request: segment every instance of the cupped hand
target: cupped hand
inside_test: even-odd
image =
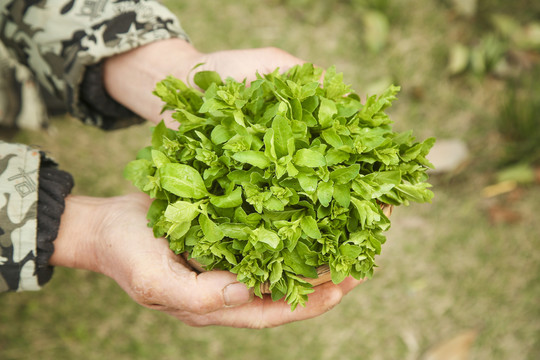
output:
[[[287,52],[275,47],[268,47],[264,48],[232,50],[219,51],[206,54],[201,54],[198,60],[202,65],[194,71],[208,70],[215,71],[220,74],[223,79],[230,77],[238,81],[243,81],[245,78],[248,83],[256,79],[256,73],[263,74],[272,72],[278,67],[283,73],[295,65],[305,63]],[[193,72],[188,72],[188,82],[190,78]]]
[[[224,271],[214,271],[198,274],[190,268],[182,257],[174,254],[169,248],[166,239],[155,239],[151,229],[147,227],[146,213],[151,200],[145,194],[133,194],[120,197],[104,199],[71,196],[67,198],[66,210],[63,216],[61,230],[55,244],[55,250],[50,264],[86,269],[102,273],[114,279],[126,293],[143,306],[165,312],[192,326],[216,325],[249,328],[273,327],[291,322],[315,317],[328,311],[340,302],[343,296],[361,282],[349,278],[338,285],[327,283],[317,287],[314,293],[310,294],[306,307],[298,306],[294,312],[285,301],[274,302],[268,295],[261,299],[253,295],[253,291],[237,281],[234,274]]]
[[[269,296],[262,298],[254,297],[253,292],[237,281],[234,274],[223,271],[214,271],[198,274],[189,267],[181,256],[177,256],[169,249],[166,239],[155,239],[147,225],[146,214],[150,200],[144,195],[130,195],[110,200],[95,261],[98,271],[113,278],[134,300],[144,306],[166,312],[193,326],[216,325],[255,328],[271,327],[320,315],[331,309],[341,301],[342,297],[360,283],[352,278],[347,279],[338,285],[328,283],[321,285],[310,295],[306,307],[299,306],[292,313],[289,305],[282,301],[273,302]],[[164,119],[169,127],[175,128],[179,124],[165,114],[161,114],[162,101],[150,94],[158,82],[170,74],[191,84],[195,65],[202,63],[195,71],[210,70],[218,72],[222,78],[231,77],[238,81],[255,79],[257,73],[264,74],[279,68],[284,71],[303,61],[284,51],[273,47],[254,49],[220,51],[209,53],[200,53],[190,44],[180,39],[171,39],[150,44],[109,59],[104,64],[105,83],[107,90],[112,97],[141,116],[156,123]]]
[[[280,49],[272,47],[249,49],[219,51],[208,53],[199,52],[193,45],[181,39],[170,39],[155,42],[107,59],[104,63],[104,82],[106,90],[117,101],[149,121],[156,123],[164,119],[169,127],[178,127],[178,123],[174,122],[170,117],[161,114],[162,103],[160,99],[151,94],[156,84],[167,76],[172,75],[190,84],[195,72],[205,70],[217,71],[223,79],[231,77],[238,81],[246,79],[248,83],[256,78],[256,73],[263,74],[271,72],[278,68],[282,71],[286,71],[293,66],[305,62],[300,59]],[[203,64],[195,69],[198,64]]]

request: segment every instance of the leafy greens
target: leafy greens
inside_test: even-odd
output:
[[[168,77],[157,84],[154,93],[165,102],[163,110],[174,110],[172,117],[181,124],[178,130],[169,129],[162,122],[153,129],[151,145],[141,150],[136,159],[126,166],[124,174],[135,186],[155,199],[148,212],[148,221],[156,237],[166,237],[172,250],[178,254],[186,252],[208,270],[223,269],[237,274],[238,280],[253,288],[256,295],[261,296],[261,284],[266,283],[274,300],[285,298],[293,310],[299,304],[303,306],[314,288],[304,278],[317,278],[317,266],[329,265],[333,283],[339,283],[350,275],[358,279],[372,276],[375,256],[380,254],[390,222],[381,209],[381,204],[407,205],[411,202],[430,202],[433,196],[428,184],[426,170],[432,166],[426,157],[435,140],[430,138],[418,144],[411,132],[397,133],[392,130],[391,121],[385,111],[396,98],[400,87],[392,86],[378,96],[371,96],[363,103],[333,67],[327,69],[321,85],[322,70],[305,63],[281,74],[278,69],[247,84],[229,78],[223,81],[216,72],[198,72],[193,79],[202,92],[173,77]]]

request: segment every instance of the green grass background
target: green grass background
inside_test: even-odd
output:
[[[449,49],[458,42],[474,47],[484,35],[493,33],[489,15],[502,12],[524,24],[540,17],[540,5],[530,1],[478,1],[476,16],[468,17],[459,12],[455,1],[415,0],[342,0],[320,1],[298,0],[189,1],[169,0],[164,2],[177,13],[195,45],[202,51],[269,46],[280,47],[304,59],[325,67],[335,64],[361,96],[377,92],[391,82],[402,86],[402,91],[390,112],[397,130],[413,129],[418,138],[461,138],[471,149],[471,159],[466,169],[458,174],[431,177],[436,197],[431,205],[415,205],[395,210],[374,278],[355,289],[335,309],[318,318],[271,329],[251,330],[216,327],[190,328],[170,316],[138,306],[111,279],[90,272],[58,268],[51,282],[41,292],[0,295],[0,359],[384,359],[418,359],[433,345],[471,329],[479,331],[470,349],[470,359],[540,359],[540,229],[538,225],[539,185],[522,186],[518,200],[484,199],[480,190],[492,184],[506,146],[498,127],[508,91],[525,91],[528,97],[540,92],[540,85],[523,89],[519,80],[530,78],[538,64],[519,68],[519,73],[511,78],[469,71],[456,75],[447,72]],[[75,193],[97,196],[110,196],[136,191],[121,175],[122,168],[149,139],[148,124],[109,133],[80,124],[77,120],[59,116],[46,132],[20,131],[13,140],[42,146],[76,179]],[[383,49],[373,52],[364,40],[366,9],[380,10],[389,23],[388,35],[376,41]],[[492,222],[487,214],[495,202],[519,215],[519,222]]]

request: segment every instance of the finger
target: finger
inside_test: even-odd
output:
[[[253,300],[253,291],[237,281],[236,275],[227,271],[211,271],[198,274],[188,268],[176,258],[168,258],[169,273],[163,284],[165,287],[165,305],[172,309],[180,309],[200,315],[204,315],[227,307],[236,306],[248,303]]]
[[[346,278],[338,285],[336,285],[340,287],[344,295],[348,294],[351,291],[357,286],[361,284],[366,281],[366,279],[362,279],[358,280],[354,278],[350,276]]]
[[[238,307],[222,309],[202,316],[193,316],[186,319],[184,313],[176,312],[170,313],[191,325],[201,326],[212,325],[219,325],[246,328],[264,328],[273,327],[296,321],[304,320],[318,316],[328,311],[337,305],[343,297],[343,293],[340,287],[331,283],[327,283],[317,287],[315,292],[309,295],[307,303],[305,307],[299,306],[293,311],[291,311],[291,306],[283,300],[273,301],[270,296],[265,296],[263,299],[256,297],[252,302]]]

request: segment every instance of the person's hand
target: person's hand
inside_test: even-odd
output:
[[[316,287],[316,291],[310,295],[306,307],[299,306],[292,313],[289,305],[282,300],[274,303],[267,294],[263,299],[253,296],[253,292],[237,281],[234,274],[224,271],[212,271],[198,274],[189,267],[181,256],[175,255],[169,248],[166,239],[155,239],[152,232],[147,226],[146,213],[151,200],[145,194],[134,194],[120,197],[106,199],[75,196],[68,196],[58,237],[54,242],[55,250],[49,264],[90,270],[102,273],[112,278],[137,302],[143,306],[165,312],[192,326],[216,325],[253,328],[272,327],[299,320],[311,318],[323,314],[339,303],[344,295],[361,282],[350,278],[337,285],[330,282]]]
[[[192,85],[192,78],[195,72],[205,70],[212,70],[218,72],[223,79],[231,77],[238,81],[246,79],[248,83],[254,79],[257,72],[261,74],[269,73],[279,67],[281,71],[285,71],[295,65],[304,63],[303,61],[280,49],[271,47],[254,49],[220,51],[211,53],[202,53],[196,50],[192,45],[181,39],[172,39],[155,42],[107,59],[104,63],[104,81],[106,89],[113,98],[142,117],[156,124],[164,118],[169,127],[178,127],[178,123],[167,117],[160,114],[163,105],[160,99],[151,94],[156,84],[167,76],[172,75]],[[193,70],[195,66],[202,63],[202,65]]]

